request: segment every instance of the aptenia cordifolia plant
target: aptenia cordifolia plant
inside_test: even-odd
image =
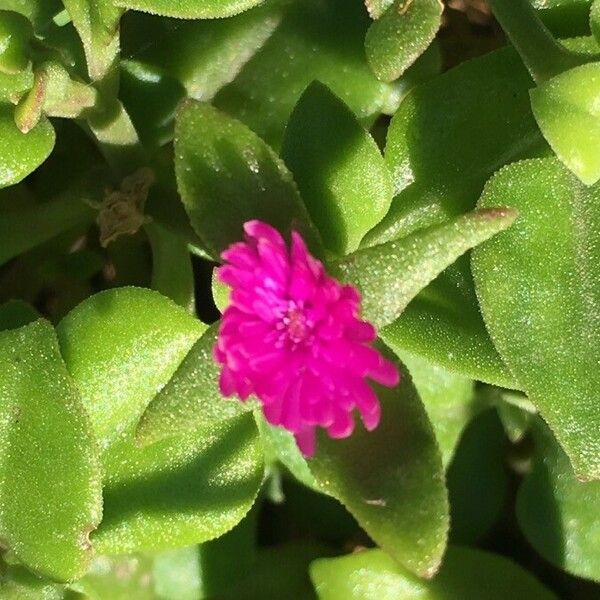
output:
[[[600,0],[221,0],[0,0],[0,599],[15,600],[384,600],[485,600],[590,599],[600,594]]]

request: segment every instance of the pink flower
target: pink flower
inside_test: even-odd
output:
[[[230,304],[223,315],[214,352],[216,361],[223,366],[220,377],[220,390],[226,396],[237,394],[244,402],[252,393],[260,400],[265,418],[270,424],[281,426],[293,433],[301,451],[308,457],[314,454],[316,443],[316,427],[325,427],[332,438],[345,438],[352,434],[354,427],[353,408],[358,409],[366,429],[370,431],[377,427],[381,413],[378,399],[366,378],[390,387],[397,385],[400,377],[396,366],[368,344],[376,338],[376,329],[369,323],[359,319],[361,295],[353,286],[341,284],[326,273],[322,264],[309,253],[302,237],[294,231],[290,250],[277,230],[263,222],[255,220],[245,223],[246,241],[233,244],[221,255],[226,264],[217,270],[218,279],[231,287]]]

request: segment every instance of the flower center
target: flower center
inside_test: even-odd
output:
[[[307,318],[303,306],[291,300],[287,311],[281,321],[280,328],[284,330],[289,340],[295,345],[306,341],[310,336],[312,328],[312,324]]]

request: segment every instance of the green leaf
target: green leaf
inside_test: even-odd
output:
[[[400,77],[428,47],[433,40],[441,24],[443,5],[440,0],[396,0],[370,27],[367,33],[365,43],[367,58],[372,69],[379,79],[383,81],[392,81]]]
[[[491,341],[481,316],[469,266],[469,257],[464,255],[415,297],[398,319],[379,331],[382,338],[396,352],[410,351],[454,373],[507,388],[518,389],[518,384]]]
[[[141,13],[127,13],[124,22],[126,34],[123,38],[123,54],[136,56],[136,63],[156,68],[178,80],[183,86],[189,97],[209,102],[221,88],[231,82],[244,66],[264,45],[279,25],[284,11],[284,4],[270,1],[242,14],[225,19],[181,20],[157,19],[153,16]],[[148,38],[153,40],[152,45],[147,42]]]
[[[122,12],[112,0],[63,0],[63,4],[69,13],[77,31],[83,43],[89,76],[94,81],[104,79],[108,75],[118,56],[119,50],[119,22]]]
[[[234,584],[223,593],[210,597],[219,600],[278,600],[285,598],[297,600],[315,600],[314,591],[309,578],[308,569],[311,562],[316,559],[330,553],[327,548],[313,542],[293,543],[265,548],[257,552],[257,559],[249,576]]]
[[[386,214],[392,199],[391,178],[378,147],[370,134],[365,131],[349,108],[324,85],[314,81],[304,92],[294,110],[287,125],[282,148],[282,158],[293,174],[312,219],[320,231],[328,249],[337,254],[343,255],[357,249],[362,238]]]
[[[252,507],[263,479],[263,458],[259,435],[252,414],[246,414],[224,422],[217,423],[182,437],[166,440],[141,448],[128,441],[115,445],[108,454],[105,463],[106,473],[104,485],[104,518],[91,540],[99,552],[110,554],[130,553],[135,551],[167,549],[203,542],[224,534],[240,521]]]
[[[50,324],[41,319],[22,328],[0,333],[0,534],[4,544],[28,567],[36,572],[63,582],[79,577],[86,571],[91,557],[90,532],[95,529],[101,518],[100,472],[95,439],[78,394],[61,359],[55,334]]]
[[[419,579],[402,568],[381,550],[365,551],[339,558],[317,560],[311,566],[311,576],[320,600],[480,600],[505,600],[509,598],[516,600],[552,600],[556,597],[540,584],[534,577],[511,561],[501,556],[478,550],[456,546],[449,549],[442,568],[436,577],[430,581]]]
[[[0,578],[0,597],[4,600],[64,600],[63,587],[54,583],[46,579],[39,578],[23,567],[11,565],[7,566],[3,566],[3,572]]]
[[[33,307],[26,303],[18,300],[13,300],[0,305],[0,331],[20,328],[40,318],[39,314]]]
[[[437,442],[440,448],[443,463],[445,467],[449,464],[464,428],[480,408],[474,397],[474,382],[460,375],[455,374],[423,358],[405,351],[394,349],[395,352],[407,367],[433,426]]]
[[[393,389],[376,387],[382,410],[381,422],[377,429],[369,433],[359,424],[351,437],[343,440],[330,440],[324,434],[319,437],[317,454],[309,462],[309,466],[321,490],[337,499],[344,505],[373,540],[409,571],[423,577],[432,577],[439,567],[445,550],[449,523],[447,496],[440,453],[426,412],[406,370],[399,364],[403,376],[400,385]]]
[[[333,268],[343,279],[356,285],[362,293],[363,301],[362,309],[364,317],[379,327],[386,325],[396,320],[412,299],[428,284],[463,253],[509,227],[515,220],[517,214],[513,209],[491,208],[484,211],[474,211],[442,225],[433,226],[401,239],[360,250],[334,263]]]
[[[198,430],[240,415],[248,410],[241,402],[224,398],[219,389],[218,380],[220,369],[213,357],[212,351],[216,341],[218,324],[210,328],[198,339],[171,378],[151,402],[144,413],[137,427],[136,437],[140,444],[150,444],[163,439]]]
[[[186,243],[183,239],[156,223],[150,223],[145,226],[151,245],[153,258],[152,288],[169,298],[192,314],[195,314],[195,285],[190,253]]]
[[[600,581],[600,557],[598,550],[600,543],[600,523],[598,519],[598,508],[600,504],[600,481],[582,483],[578,480],[568,458],[558,445],[549,430],[541,420],[537,420],[533,428],[537,453],[534,468],[522,485],[517,498],[517,514],[520,526],[531,544],[546,560],[577,576]]]
[[[456,450],[454,458],[447,471],[447,484],[450,501],[451,525],[450,539],[452,543],[474,545],[486,535],[497,521],[507,500],[508,486],[507,470],[505,465],[508,443],[501,423],[494,409],[486,411],[471,422],[465,431]]]
[[[2,0],[2,6],[3,10],[14,11],[26,16],[38,29],[43,29],[51,21],[53,16],[62,10],[60,0]]]
[[[215,258],[227,246],[243,237],[243,224],[250,219],[259,219],[270,223],[283,232],[296,229],[314,241],[315,235],[292,177],[283,163],[266,144],[244,125],[208,105],[188,100],[183,105],[177,117],[175,146],[177,182],[184,204],[196,232]]]
[[[130,555],[117,557],[99,556],[95,557],[86,576],[78,581],[71,587],[84,594],[85,600],[154,600],[158,597],[154,594],[152,572],[153,562],[151,558],[141,555]]]
[[[161,69],[136,60],[122,60],[120,63],[121,75],[119,95],[143,143],[150,147],[158,148],[172,141],[174,133],[174,125],[177,106],[185,94],[185,90],[179,81],[167,74]],[[160,51],[164,53],[164,48],[157,42]]]
[[[101,200],[105,191],[104,186],[106,180],[97,172],[93,172],[74,184],[71,188],[56,198],[43,203],[19,207],[3,213],[0,222],[0,265],[15,257],[44,243],[74,228],[83,227],[92,223],[97,213],[91,208],[90,203]],[[26,135],[33,135],[34,131]]]
[[[595,275],[600,259],[600,221],[596,207],[600,197],[600,186],[586,187],[555,159],[539,159],[513,164],[502,170],[490,180],[479,203],[481,207],[495,206],[498,202],[509,201],[521,214],[514,227],[473,252],[473,271],[485,322],[500,353],[567,452],[579,477],[583,479],[600,478],[600,440],[597,424],[600,420],[600,406],[597,401],[597,392],[600,387],[600,373],[597,368],[599,358],[600,328],[593,325],[600,320],[600,278]]]
[[[5,10],[0,10],[0,72],[4,74],[16,74],[22,71],[28,67],[30,61],[29,52],[29,45],[30,41],[33,36],[33,29],[29,20],[19,13]]]
[[[600,87],[598,83],[600,75],[600,63],[589,63],[564,72],[541,84],[530,92],[533,113],[544,136],[560,160],[585,184],[592,185],[600,179],[600,145],[598,141],[600,134],[600,111],[598,107],[600,96]]]
[[[215,105],[248,125],[251,129],[276,148],[280,146],[286,122],[303,91],[314,80],[321,81],[346,103],[361,121],[371,123],[382,111],[393,112],[399,102],[396,86],[377,81],[367,63],[364,48],[364,38],[370,21],[360,1],[336,0],[292,0],[283,3],[284,15],[279,24],[259,51],[244,66],[230,84],[221,89],[214,99]],[[282,2],[268,2],[267,6],[281,6]]]
[[[102,446],[106,447],[135,423],[144,409],[160,388],[166,384],[204,328],[202,324],[170,300],[153,291],[140,288],[122,288],[102,292],[84,301],[61,321],[57,329],[61,350],[69,371],[78,385],[85,405]]]
[[[18,183],[45,161],[54,147],[55,139],[55,133],[48,119],[42,118],[37,126],[26,134],[22,133],[17,127],[14,120],[14,107],[4,104],[0,104],[0,136],[2,143],[0,150],[0,189]]]
[[[0,72],[0,104],[16,104],[20,99],[33,85],[33,72],[30,67],[16,74],[5,74]]]
[[[207,19],[229,17],[242,12],[259,4],[264,0],[183,0],[176,2],[169,0],[115,0],[116,5],[124,8],[142,11],[163,16],[187,19]]]
[[[178,548],[158,554],[154,559],[153,570],[155,595],[163,600],[200,600],[202,596],[202,582],[200,568],[200,546],[191,546]]]
[[[366,7],[369,14],[373,19],[377,19],[389,8],[393,5],[395,0],[364,0],[365,7]]]
[[[264,450],[267,463],[280,463],[299,481],[308,487],[317,490],[319,489],[315,479],[309,467],[306,459],[300,451],[293,435],[293,434],[281,427],[271,426],[264,418],[261,412],[256,411],[255,417],[257,421],[262,440]]]
[[[547,147],[532,116],[528,92],[533,83],[515,51],[509,47],[463,63],[440,76],[414,89],[401,104],[390,125],[384,158],[393,175],[396,195],[387,217],[365,237],[363,245],[372,245],[400,237],[424,227],[443,222],[474,208],[485,182],[496,170],[507,162],[540,153]]]

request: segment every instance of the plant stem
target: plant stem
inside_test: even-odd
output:
[[[591,56],[571,52],[556,40],[540,19],[529,0],[489,0],[493,13],[517,51],[536,83],[546,80],[562,72],[593,60]]]

